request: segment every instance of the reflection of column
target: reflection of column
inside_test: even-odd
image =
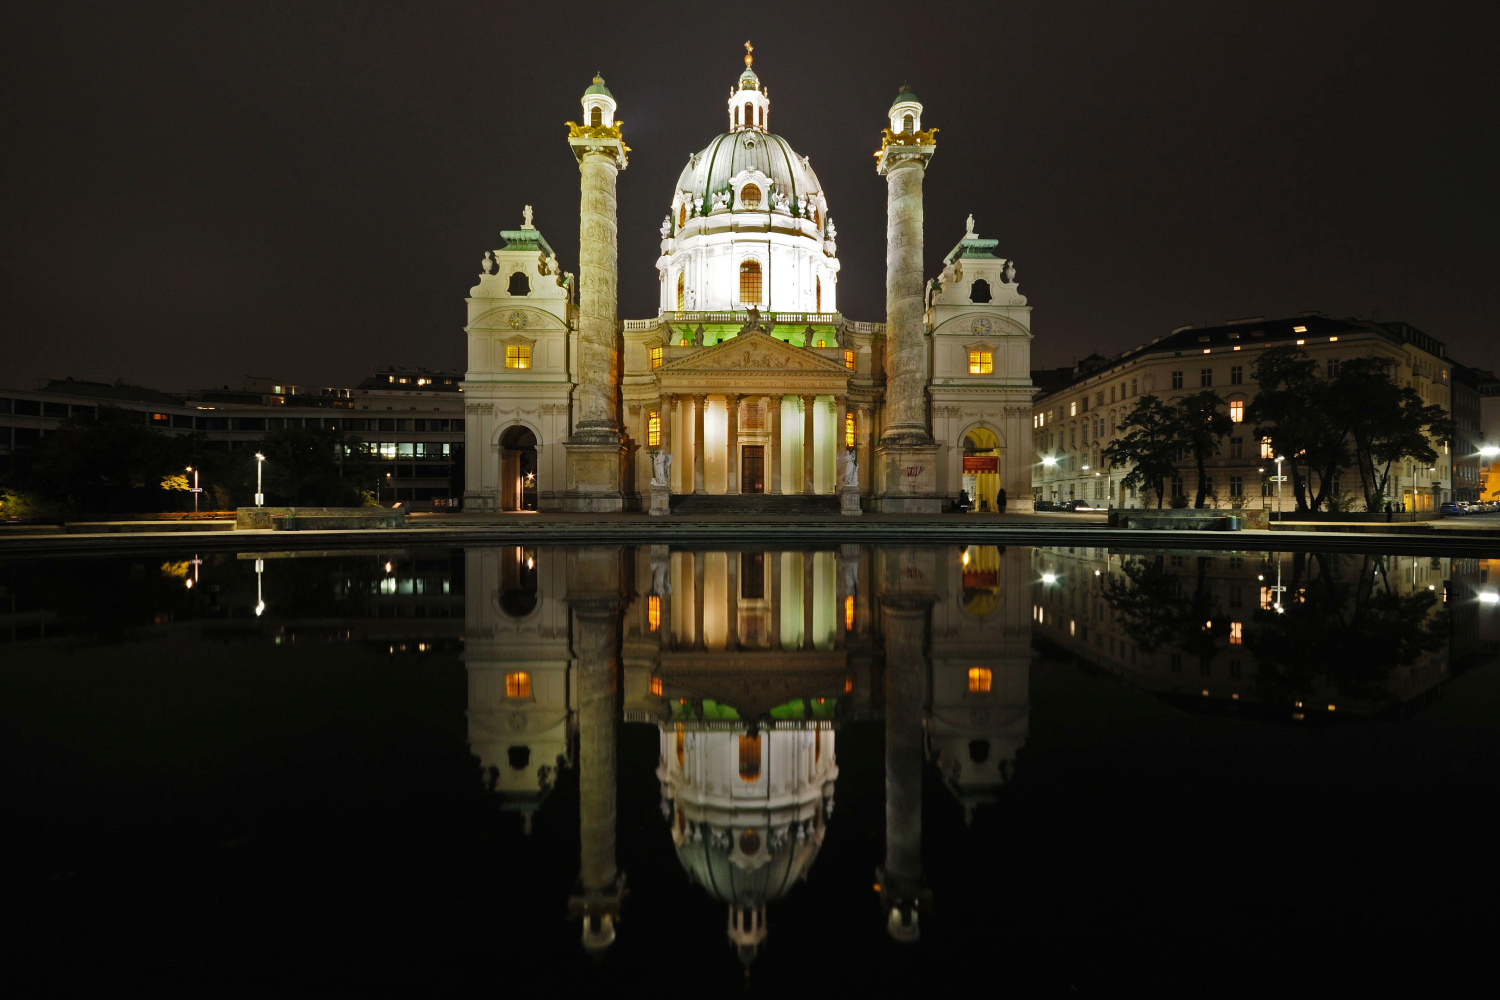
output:
[[[802,399],[804,412],[803,443],[803,486],[801,492],[805,494],[814,494],[814,425],[816,397],[812,395],[803,395]]]
[[[770,568],[768,584],[770,591],[770,633],[772,637],[772,649],[780,650],[783,646],[781,616],[781,573],[783,552],[767,552],[766,558]]]
[[[740,589],[739,578],[741,554],[731,551],[726,553],[727,570],[726,597],[727,626],[726,631],[726,651],[733,651],[739,646],[738,630],[738,609]]]
[[[804,609],[803,648],[810,650],[814,647],[813,635],[814,625],[814,553],[806,551],[803,555],[803,601]]]
[[[615,848],[616,792],[616,747],[619,601],[615,599],[593,597],[570,601],[574,617],[574,653],[578,664],[580,829],[581,856],[577,893],[570,902],[570,910],[583,917],[583,944],[590,949],[604,948],[613,942],[625,880],[616,865]]]
[[[740,463],[738,453],[739,410],[740,396],[732,393],[725,396],[727,417],[726,458],[726,493],[731,494],[740,494]]]
[[[704,624],[704,607],[705,587],[704,574],[706,558],[706,553],[702,551],[692,552],[694,568],[694,605],[695,621],[694,648],[701,649],[705,648]]]
[[[782,490],[782,409],[783,396],[773,395],[767,398],[770,421],[770,446],[769,450],[770,474],[770,494],[780,494]]]
[[[698,494],[705,494],[705,424],[706,394],[693,394],[694,410],[694,454],[693,458],[694,476],[693,493]]]
[[[882,600],[886,662],[885,711],[886,741],[886,861],[880,875],[882,905],[886,908],[889,934],[898,941],[916,941],[920,935],[919,912],[930,903],[921,861],[922,812],[923,708],[926,669],[925,644],[930,599],[895,596]]]

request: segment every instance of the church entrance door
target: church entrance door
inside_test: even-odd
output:
[[[742,493],[764,493],[764,445],[747,445],[742,447],[742,466],[741,473]]]

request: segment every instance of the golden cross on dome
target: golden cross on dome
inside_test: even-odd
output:
[[[748,40],[743,44],[747,54],[744,58],[747,68],[751,67],[753,63],[753,45]]]

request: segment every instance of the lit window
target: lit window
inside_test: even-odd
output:
[[[1243,422],[1245,407],[1244,402],[1239,400],[1229,402],[1229,411],[1231,421],[1236,423]]]
[[[663,695],[664,687],[662,679],[658,676],[653,676],[650,681],[650,692],[653,696],[660,697]]]
[[[1295,333],[1307,333],[1307,327],[1302,325],[1296,325],[1293,329]]]
[[[856,442],[856,421],[855,414],[851,413],[846,413],[845,420],[845,445],[850,448],[854,447]]]
[[[844,353],[844,357],[846,368],[853,371],[856,367],[856,353],[852,350],[846,350]]]
[[[854,678],[851,676],[847,676],[844,685],[844,694],[851,694],[854,690]]]
[[[650,366],[653,370],[661,367],[664,361],[664,346],[656,346],[649,349]]]
[[[675,729],[675,750],[677,761],[679,767],[683,766],[685,754],[685,727],[683,723],[677,723]]]
[[[993,355],[991,351],[969,351],[969,374],[989,374],[993,372]]]
[[[1230,627],[1229,640],[1231,645],[1239,645],[1243,644],[1243,623],[1239,622],[1231,622]]]
[[[759,304],[762,300],[762,274],[759,262],[752,260],[745,260],[740,267],[740,299],[746,304]]]
[[[1296,340],[1296,345],[1300,346],[1305,345],[1306,342],[1304,338]]]
[[[651,411],[648,417],[647,428],[647,441],[648,447],[659,447],[661,444],[661,419],[659,411]]]
[[[1261,439],[1260,452],[1260,457],[1264,459],[1274,458],[1275,454],[1271,437],[1264,437]]]
[[[971,667],[968,671],[968,692],[973,693],[990,693],[992,686],[992,672],[989,668]]]
[[[750,209],[754,209],[760,206],[762,197],[760,189],[756,184],[746,184],[741,191],[741,204],[743,208]]]
[[[512,344],[506,347],[506,367],[512,369],[529,369],[531,365],[531,345]]]
[[[505,677],[507,698],[523,699],[532,697],[532,679],[530,674],[526,672],[507,673]]]
[[[758,734],[753,736],[746,734],[739,737],[739,774],[743,781],[754,782],[759,779],[761,771],[761,739]]]
[[[677,292],[676,296],[677,304],[677,310],[681,311],[685,309],[685,275],[679,274],[677,281]]]
[[[855,618],[855,599],[852,594],[846,596],[844,609],[845,617],[845,626],[847,632],[854,628]]]

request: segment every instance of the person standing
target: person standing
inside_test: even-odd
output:
[[[1007,494],[1005,489],[1001,488],[998,493],[997,498],[997,511],[1002,514],[1005,513],[1007,504]]]

